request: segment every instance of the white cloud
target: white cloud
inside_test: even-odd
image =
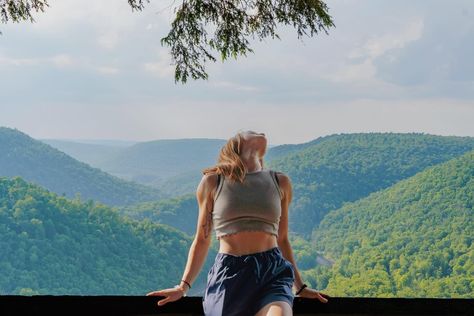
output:
[[[100,47],[101,47],[107,50],[111,50],[115,48],[119,44],[120,40],[120,38],[119,33],[115,30],[109,30],[105,32],[104,32],[98,36],[97,41]]]
[[[392,32],[388,32],[384,34],[372,37],[367,40],[363,47],[358,47],[348,53],[348,58],[351,59],[365,57],[372,59],[382,55],[391,49],[402,48],[409,43],[420,39],[423,33],[424,25],[424,21],[420,16],[411,21],[407,22],[405,27],[398,31]]]
[[[58,68],[63,68],[75,65],[77,62],[70,55],[66,54],[59,54],[50,57],[40,58],[20,58],[1,56],[0,54],[0,68],[3,64],[3,66],[32,66],[46,64],[50,64]]]
[[[41,62],[41,59],[37,58],[13,58],[0,55],[0,67],[3,66],[20,66],[31,65],[35,65]]]
[[[262,90],[258,88],[253,86],[245,85],[233,82],[227,81],[220,81],[218,82],[213,82],[212,85],[218,88],[222,88],[240,91],[246,91],[248,92],[258,91]]]
[[[159,39],[169,31],[172,9],[161,10],[171,1],[151,1],[143,11],[132,12],[126,1],[108,0],[63,0],[52,2],[46,12],[36,14],[36,23],[9,24],[0,27],[4,33],[0,50],[1,93],[4,98],[0,104],[0,125],[16,126],[35,135],[47,137],[67,136],[71,138],[126,138],[145,139],[199,136],[225,137],[241,127],[268,131],[274,138],[273,142],[301,142],[325,134],[344,131],[415,130],[463,135],[474,135],[474,131],[467,119],[472,117],[472,75],[473,71],[472,16],[473,1],[447,7],[443,1],[421,2],[403,1],[329,0],[337,27],[317,36],[299,41],[292,26],[280,27],[282,40],[251,41],[256,53],[223,62],[206,63],[209,80],[196,82],[190,79],[187,85],[174,85],[174,68],[168,47],[160,47]],[[57,93],[48,93],[51,84],[58,88]],[[438,85],[434,85],[431,78],[442,77]],[[19,95],[24,88],[32,93]],[[236,118],[231,126],[228,117]],[[38,77],[44,78],[41,83],[36,82]],[[464,102],[462,106],[453,99]]]
[[[74,65],[77,64],[77,60],[76,62],[70,55],[66,54],[59,54],[55,56],[54,56],[49,59],[56,67],[61,68],[69,67]]]
[[[154,76],[161,78],[173,78],[174,76],[175,67],[173,66],[172,61],[170,54],[166,51],[158,48],[157,53],[157,60],[146,62],[142,64],[142,68],[145,72],[149,73]]]
[[[120,72],[119,68],[106,66],[101,66],[96,68],[99,73],[106,75],[114,75],[119,73]]]
[[[36,22],[26,26],[40,34],[70,35],[70,33],[81,32],[86,32],[95,39],[98,46],[106,50],[112,50],[125,41],[130,34],[133,34],[152,24],[146,21],[153,20],[155,29],[159,26],[168,24],[170,12],[155,13],[157,7],[156,1],[146,4],[143,11],[133,11],[127,1],[107,0],[102,0],[98,1],[94,0],[63,0],[51,2],[45,12],[36,14],[35,17]]]
[[[406,25],[397,31],[390,31],[379,35],[375,35],[371,37],[361,46],[356,47],[349,52],[346,57],[350,62],[345,61],[339,64],[338,68],[332,73],[327,73],[324,77],[334,82],[359,82],[362,80],[372,84],[382,84],[379,79],[374,78],[377,72],[377,68],[374,64],[374,59],[385,54],[393,49],[400,49],[404,47],[409,43],[420,39],[423,33],[424,24],[422,17],[418,17],[406,23]],[[355,64],[350,61],[363,59],[363,61]],[[392,54],[386,57],[393,60],[395,58]],[[395,26],[396,29],[398,23]]]

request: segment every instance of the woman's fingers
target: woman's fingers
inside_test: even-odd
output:
[[[162,306],[168,302],[172,302],[178,299],[183,296],[182,290],[175,288],[169,288],[171,289],[166,289],[157,291],[153,291],[146,294],[146,296],[164,296],[165,298],[158,301],[157,304],[158,306]]]
[[[317,294],[317,298],[322,302],[325,303],[329,302],[328,301],[322,294],[318,292]]]
[[[169,297],[166,298],[157,302],[158,307],[159,306],[162,306],[168,302],[170,301]]]

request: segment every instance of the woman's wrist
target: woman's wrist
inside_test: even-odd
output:
[[[190,284],[186,281],[185,280],[181,280],[180,284],[180,288],[181,286],[186,292],[191,288]]]
[[[303,283],[300,287],[296,289],[295,295],[297,295],[301,294],[306,287],[308,287],[307,284]]]
[[[184,279],[182,279],[181,282],[186,284],[189,288],[190,289],[191,288],[191,284],[187,281]]]
[[[180,289],[183,293],[183,296],[187,296],[187,291],[186,286],[179,285],[175,285],[174,288]]]
[[[293,284],[293,288],[296,293],[305,283],[301,280],[297,281],[296,280]]]

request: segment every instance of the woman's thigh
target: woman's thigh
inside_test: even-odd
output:
[[[292,316],[293,314],[292,306],[287,302],[285,301],[274,301],[269,303],[260,309],[255,316]]]

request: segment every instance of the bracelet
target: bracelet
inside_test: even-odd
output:
[[[189,287],[190,289],[191,287],[191,285],[186,281],[184,280],[180,280],[186,283]]]
[[[303,289],[307,287],[307,284],[304,283],[302,286],[295,294],[296,295],[300,294]]]

